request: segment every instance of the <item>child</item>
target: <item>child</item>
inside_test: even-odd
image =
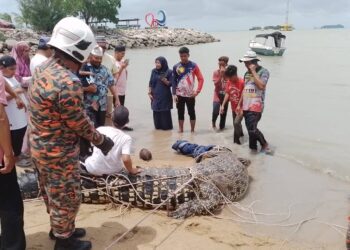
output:
[[[241,122],[243,118],[242,113],[238,107],[239,102],[244,88],[244,80],[237,76],[237,67],[233,65],[229,65],[226,69],[224,74],[227,81],[225,92],[226,92],[224,100],[220,108],[220,112],[223,113],[225,104],[230,100],[233,119],[234,129],[234,143],[241,145],[240,139],[243,135],[243,132]]]
[[[23,141],[27,128],[27,122],[26,111],[23,109],[18,109],[15,99],[11,96],[7,95],[8,106],[4,108],[7,113],[10,125],[11,137],[12,144],[14,155],[16,158],[20,155],[22,147]],[[4,77],[6,81],[14,91],[27,105],[26,100],[24,95],[25,91],[15,77],[16,71],[16,61],[13,57],[9,56],[4,56],[0,58],[0,68]]]

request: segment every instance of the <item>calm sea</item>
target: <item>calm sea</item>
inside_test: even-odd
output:
[[[275,157],[283,158],[308,168],[313,168],[340,178],[350,180],[350,134],[349,130],[350,114],[350,83],[349,78],[350,30],[319,30],[299,31],[288,32],[286,43],[287,50],[283,57],[261,57],[261,64],[269,70],[271,75],[267,88],[266,105],[262,120],[259,125],[266,138],[276,149]],[[151,49],[139,49],[127,51],[127,56],[130,60],[128,85],[126,99],[126,106],[131,110],[130,125],[136,130],[130,134],[135,138],[136,150],[145,147],[151,149],[155,157],[164,160],[171,160],[175,157],[170,147],[175,140],[181,138],[204,144],[219,144],[228,146],[239,153],[246,155],[249,151],[246,138],[243,146],[234,146],[232,140],[232,117],[228,115],[227,128],[224,132],[218,133],[211,130],[211,121],[213,86],[211,79],[212,73],[217,67],[217,57],[224,55],[230,56],[230,63],[238,66],[241,77],[245,71],[244,66],[237,61],[247,51],[249,41],[257,33],[245,31],[241,32],[212,33],[222,42],[190,46],[191,59],[199,65],[205,78],[204,89],[196,100],[197,120],[197,133],[192,136],[189,132],[189,126],[187,117],[184,135],[178,135],[177,130],[177,118],[176,109],[173,110],[173,121],[176,128],[170,132],[155,131],[153,127],[152,114],[148,97],[148,84],[151,70],[154,66],[154,59],[158,56],[166,56],[171,67],[178,62],[178,47],[167,47]]]

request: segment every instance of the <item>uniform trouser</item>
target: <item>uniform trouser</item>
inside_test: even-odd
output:
[[[258,140],[262,147],[263,146],[267,144],[263,134],[262,133],[257,127],[259,121],[260,121],[262,113],[260,112],[244,111],[244,116],[245,122],[249,135],[249,148],[253,150],[257,150],[257,144]]]
[[[195,105],[195,98],[191,97],[187,97],[177,96],[178,100],[176,106],[177,106],[178,114],[178,120],[184,120],[185,106],[186,104],[188,113],[190,120],[196,120]]]
[[[78,212],[81,200],[80,177],[78,157],[70,157],[72,158],[59,159],[55,162],[46,164],[35,159],[33,161],[39,173],[39,179],[40,189],[47,208],[47,212],[49,213],[51,227],[55,236],[59,238],[67,238],[71,236],[75,229],[75,219]]]
[[[213,108],[212,119],[212,123],[215,124],[217,119],[220,114],[220,120],[219,128],[222,129],[226,128],[225,127],[227,112],[229,103],[227,102],[224,107],[224,112],[225,113],[221,114],[220,113],[220,105],[221,107],[222,102],[213,102]]]
[[[23,219],[23,203],[19,187],[17,181],[17,177],[15,167],[10,174],[4,174],[0,175],[0,220],[1,226],[0,249],[3,250],[24,250],[26,246],[25,234],[23,228],[24,224]]]
[[[234,141],[233,139],[234,143],[241,145],[240,138],[242,135],[243,137],[243,131],[241,121],[242,123],[243,117],[243,116],[236,115],[236,113],[234,112],[232,112],[233,122],[234,127],[234,131],[233,135]]]

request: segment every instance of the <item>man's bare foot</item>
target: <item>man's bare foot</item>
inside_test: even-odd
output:
[[[178,130],[178,133],[183,133],[183,130]]]

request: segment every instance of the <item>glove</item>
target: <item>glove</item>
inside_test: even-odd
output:
[[[97,145],[94,145],[101,150],[104,155],[107,155],[114,145],[114,142],[108,137],[104,135],[102,135],[103,139],[101,143]]]

